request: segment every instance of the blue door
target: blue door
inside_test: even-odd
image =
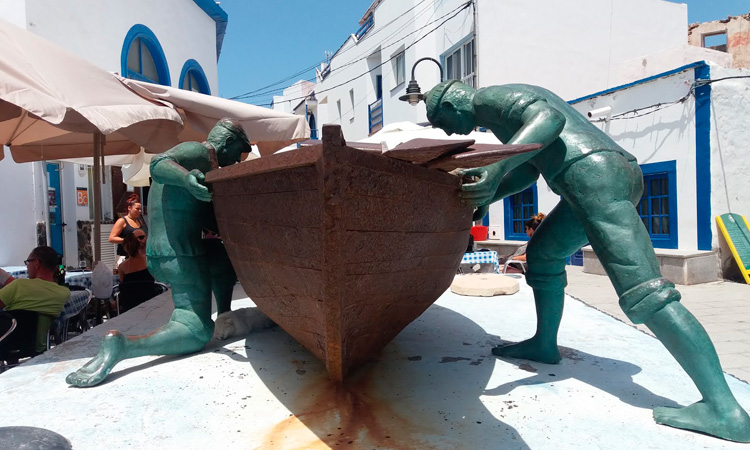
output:
[[[47,163],[48,183],[48,199],[50,236],[51,240],[49,244],[58,254],[63,255],[63,229],[61,201],[60,176],[60,168],[59,164],[53,163]]]

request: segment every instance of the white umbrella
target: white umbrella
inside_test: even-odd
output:
[[[20,162],[60,159],[85,156],[94,157],[94,189],[95,241],[100,242],[100,206],[99,155],[123,153],[137,154],[142,146],[156,153],[173,146],[182,127],[182,121],[178,113],[172,108],[143,98],[124,87],[114,75],[32,33],[0,19],[0,143],[9,146],[14,160]],[[100,253],[97,245],[95,260],[99,260]]]
[[[261,155],[267,155],[291,144],[309,139],[310,129],[304,116],[280,112],[265,108],[236,101],[185,90],[128,79],[120,78],[123,83],[139,94],[152,100],[165,102],[177,108],[182,115],[185,126],[179,137],[180,141],[203,141],[217,121],[225,116],[240,121],[252,144],[256,145]]]

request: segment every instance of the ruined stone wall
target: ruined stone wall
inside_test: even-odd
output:
[[[750,68],[750,13],[745,15],[729,17],[726,19],[710,22],[691,24],[688,28],[688,41],[690,45],[701,47],[705,47],[705,38],[709,36],[720,34],[726,34],[726,49],[719,49],[732,55],[733,59],[732,68]]]

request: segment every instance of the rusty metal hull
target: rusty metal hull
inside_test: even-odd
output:
[[[323,144],[261,158],[210,172],[207,179],[212,188],[219,230],[244,290],[259,308],[325,364],[332,380],[341,381],[350,369],[369,360],[405,327],[425,311],[450,285],[468,243],[472,209],[459,205],[459,178],[449,174],[347,147],[338,127],[324,127]]]

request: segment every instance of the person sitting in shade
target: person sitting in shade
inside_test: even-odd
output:
[[[508,265],[506,264],[511,264],[508,268],[504,269],[504,272],[517,272],[519,271],[511,261],[521,261],[525,262],[527,260],[526,255],[528,244],[527,242],[521,246],[512,254],[504,258],[499,262]],[[524,229],[525,233],[529,238],[533,237],[535,231],[545,217],[545,213],[539,213],[527,220],[524,224]]]
[[[0,290],[0,308],[4,308],[4,312],[14,317],[17,322],[16,329],[5,339],[0,344],[0,360],[9,361],[9,354],[10,350],[27,347],[35,344],[38,318],[39,313],[55,318],[59,316],[62,311],[63,307],[70,297],[70,290],[64,286],[60,285],[62,275],[60,271],[59,262],[60,257],[53,248],[46,246],[34,248],[25,261],[29,279],[14,279]],[[4,335],[7,330],[0,330],[0,335]]]
[[[141,229],[136,229],[132,233],[125,235],[123,245],[127,258],[118,267],[118,273],[120,281],[118,298],[119,302],[119,313],[125,312],[157,295],[155,280],[147,268],[146,248],[147,242],[147,234]]]

